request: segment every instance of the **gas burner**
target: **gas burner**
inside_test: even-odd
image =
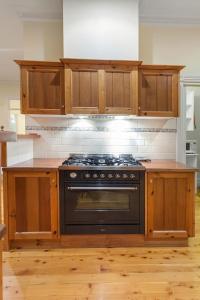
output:
[[[101,155],[95,154],[90,154],[86,155],[82,154],[71,154],[69,158],[63,162],[63,165],[72,166],[94,166],[92,167],[99,166],[117,166],[121,167],[130,166],[136,166],[140,165],[140,163],[134,159],[132,155],[130,154],[113,155],[111,154],[99,154]]]

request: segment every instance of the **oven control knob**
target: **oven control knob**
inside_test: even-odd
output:
[[[98,178],[98,174],[96,173],[94,173],[93,176],[93,178]]]
[[[109,179],[113,178],[113,174],[109,173],[108,176]]]
[[[129,178],[128,177],[128,176],[125,172],[123,175],[124,180],[125,179]]]
[[[133,179],[135,178],[135,174],[130,174],[130,178]]]
[[[103,173],[101,173],[100,176],[100,178],[105,178],[105,174]]]
[[[68,175],[70,175],[70,178],[75,179],[77,177],[77,173],[76,172],[72,172]]]
[[[85,178],[90,178],[90,174],[88,173],[86,173],[85,176]]]
[[[118,172],[116,175],[115,173],[115,178],[119,179],[121,176]]]

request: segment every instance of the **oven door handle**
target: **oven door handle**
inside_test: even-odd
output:
[[[138,187],[112,187],[108,186],[110,187],[105,186],[101,187],[87,187],[83,186],[85,187],[67,187],[67,189],[72,191],[85,190],[112,190],[110,191],[119,190],[126,190],[137,191],[138,189]]]

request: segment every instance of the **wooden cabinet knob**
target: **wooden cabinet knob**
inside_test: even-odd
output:
[[[16,217],[16,213],[13,213],[9,214],[9,217],[15,218]]]

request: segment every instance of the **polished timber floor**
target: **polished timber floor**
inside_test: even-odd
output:
[[[8,253],[4,253],[3,262],[4,284],[4,300],[11,300],[78,300],[132,300],[142,299],[149,300],[153,299],[157,300],[170,299],[200,299],[200,198],[197,198],[196,205],[196,237],[190,240],[190,246],[186,248],[115,248],[89,249],[69,249],[26,251],[15,251]]]

